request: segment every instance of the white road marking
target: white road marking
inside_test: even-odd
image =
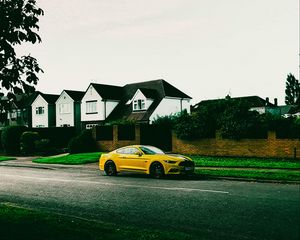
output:
[[[30,179],[38,180],[43,181],[47,181],[66,182],[70,182],[85,183],[89,183],[101,185],[116,186],[126,187],[137,188],[159,189],[162,190],[179,191],[194,192],[192,191],[203,192],[218,193],[225,194],[229,194],[229,192],[225,191],[212,190],[206,189],[188,188],[168,187],[151,186],[137,185],[126,184],[110,183],[97,182],[93,181],[83,180],[61,179],[53,178],[48,178],[24,176],[18,176],[10,174],[1,174],[1,176],[11,177],[15,179],[17,178]]]

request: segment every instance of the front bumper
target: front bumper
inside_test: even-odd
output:
[[[182,162],[181,162],[177,165],[172,165],[167,169],[166,174],[193,174],[195,169],[194,162],[190,161],[184,161]]]

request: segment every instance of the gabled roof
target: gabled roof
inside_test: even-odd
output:
[[[92,83],[89,85],[92,85],[97,92],[102,98],[102,99],[107,100],[121,100],[122,96],[122,87],[110,85],[100,84]]]
[[[161,80],[162,82],[165,94],[165,96],[172,97],[187,98],[192,99],[191,97],[181,91],[164,80]]]
[[[275,105],[262,98],[258,96],[244,96],[246,97],[242,97],[226,98],[218,99],[204,100],[194,105],[194,108],[196,108],[200,106],[208,105],[212,103],[217,102],[225,101],[228,99],[235,102],[240,102],[246,105],[250,108],[258,107],[273,106]]]
[[[152,89],[150,89],[140,88],[139,90],[141,91],[146,98],[155,99],[157,98],[157,91],[156,91]]]
[[[124,119],[136,121],[148,121],[150,117],[159,104],[163,98],[168,97],[185,98],[192,99],[190,97],[167,82],[162,79],[158,79],[160,80],[155,80],[143,82],[128,84],[123,87],[123,93],[121,102],[117,106],[108,117],[107,120]],[[133,98],[138,89],[144,94],[146,98],[151,98],[153,101],[147,111],[132,111],[133,107],[132,106],[133,103],[128,104],[129,100]]]
[[[157,94],[160,98],[169,97],[183,98],[187,98],[191,99],[192,98],[181,91],[164,80],[162,79],[157,79],[159,80],[154,80],[136,83],[130,84],[125,85],[124,88],[126,92],[126,95],[132,95],[139,89],[155,90]]]
[[[58,99],[59,95],[51,94],[39,93],[39,95],[40,95],[45,99],[48,104],[55,104],[56,100]]]
[[[86,92],[80,91],[68,90],[64,90],[64,92],[65,92],[75,101],[81,101],[85,93]]]
[[[39,91],[36,91],[30,94],[23,94],[21,98],[16,102],[17,107],[21,109],[21,108],[25,108],[30,106],[35,99],[40,93]]]

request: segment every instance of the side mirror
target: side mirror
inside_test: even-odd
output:
[[[137,155],[140,157],[143,155],[142,152],[138,152]]]

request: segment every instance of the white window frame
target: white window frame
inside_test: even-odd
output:
[[[97,110],[97,100],[92,100],[94,101],[86,101],[86,114],[94,114],[98,113]]]
[[[95,127],[96,126],[98,126],[98,124],[87,124],[86,127],[86,129],[91,129]]]
[[[10,112],[10,119],[16,119],[17,117],[17,111],[16,110],[12,110],[12,112]]]
[[[133,111],[137,111],[146,110],[146,100],[144,99],[137,99],[133,101]]]
[[[59,104],[59,113],[62,114],[67,114],[71,113],[71,104],[69,103],[63,103]]]
[[[36,115],[43,115],[45,112],[45,108],[42,106],[38,106],[40,107],[36,107]]]

